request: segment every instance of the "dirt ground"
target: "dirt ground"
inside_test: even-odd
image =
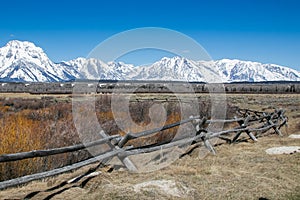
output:
[[[249,140],[235,144],[224,144],[215,146],[217,156],[207,153],[205,157],[201,156],[206,149],[200,148],[196,149],[193,153],[175,161],[170,165],[160,170],[147,173],[132,173],[122,169],[114,170],[109,166],[98,169],[96,174],[77,183],[61,184],[85,172],[97,164],[84,167],[73,172],[37,181],[21,186],[0,191],[0,199],[22,199],[30,194],[37,193],[31,199],[196,199],[300,199],[300,153],[280,155],[269,155],[264,151],[269,148],[283,146],[300,146],[300,139],[288,138],[289,134],[300,134],[300,94],[286,94],[282,95],[264,94],[247,95],[231,94],[227,96],[228,102],[241,108],[260,110],[271,110],[275,108],[284,108],[289,119],[288,127],[282,127],[283,137],[274,134],[259,138],[257,143]],[[54,187],[59,185],[62,187]]]

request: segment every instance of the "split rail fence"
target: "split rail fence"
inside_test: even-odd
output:
[[[199,144],[198,146],[203,144],[208,150],[214,154],[216,154],[214,146],[211,142],[211,138],[218,138],[224,140],[228,143],[233,143],[237,142],[243,133],[247,134],[247,137],[256,142],[258,137],[271,130],[272,132],[282,136],[280,129],[283,126],[287,124],[287,118],[285,115],[285,111],[280,109],[273,112],[263,112],[246,109],[240,109],[238,112],[240,117],[238,118],[222,120],[214,119],[208,119],[204,117],[197,116],[174,123],[150,130],[139,132],[134,134],[130,133],[123,136],[119,135],[107,135],[101,131],[102,139],[85,144],[79,144],[72,146],[43,150],[34,150],[34,151],[0,155],[0,164],[4,162],[10,162],[37,157],[41,157],[64,153],[77,151],[104,144],[109,144],[111,150],[103,153],[92,158],[60,168],[35,174],[25,176],[1,182],[0,183],[0,189],[4,189],[10,187],[26,183],[31,181],[56,175],[73,170],[92,163],[99,162],[104,163],[108,160],[116,156],[119,158],[127,169],[133,171],[137,170],[136,166],[131,161],[129,156],[139,154],[152,152],[177,146],[179,147],[190,144]],[[130,140],[150,136],[158,132],[182,125],[188,123],[192,123],[196,131],[196,135],[164,143],[156,144],[149,146],[134,147],[126,145]],[[211,132],[206,128],[208,124],[213,123],[234,123],[236,127],[217,132]]]

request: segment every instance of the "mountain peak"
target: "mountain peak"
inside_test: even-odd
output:
[[[154,65],[165,65],[166,67],[168,66],[172,66],[177,65],[181,66],[181,65],[190,63],[191,61],[186,58],[178,56],[173,56],[175,57],[164,57],[160,60],[154,63]]]
[[[15,40],[11,40],[5,45],[8,46],[23,46],[24,45],[29,46],[33,45],[36,46],[33,42],[27,41]]]
[[[6,66],[9,64],[16,63],[21,61],[25,62],[24,61],[32,63],[36,63],[38,65],[52,63],[45,53],[44,52],[42,48],[36,46],[34,43],[26,41],[12,40],[7,43],[4,47],[0,48],[0,67]]]
[[[106,63],[100,60],[93,58],[79,58],[69,61],[58,63],[53,63],[47,56],[42,49],[31,42],[25,41],[12,40],[0,49],[0,80],[5,81],[17,81],[42,82],[65,81],[77,79],[109,80],[158,80],[181,81],[218,82],[232,82],[247,81],[251,82],[264,81],[300,81],[300,72],[286,67],[270,64],[264,64],[257,62],[225,59],[214,61],[195,61],[180,56],[170,57],[163,57],[158,61],[148,66],[142,66],[136,67],[130,64],[126,64],[122,62],[112,62]]]
[[[0,48],[0,80],[16,81],[39,82],[44,82],[61,81],[66,79],[70,79],[75,78],[69,72],[75,71],[66,67],[64,68],[53,63],[44,52],[42,48],[36,46],[34,43],[26,41],[13,40],[8,42],[4,47]]]
[[[9,41],[4,47],[0,48],[0,56],[4,56],[6,59],[11,60],[13,56],[14,61],[15,60],[23,59],[27,60],[29,56],[31,60],[32,59],[44,59],[49,60],[47,56],[44,52],[42,48],[36,46],[34,43],[26,41],[12,40],[13,41]]]
[[[175,57],[165,57],[161,58],[160,62],[161,60],[162,62],[165,61],[177,61],[188,60],[186,58],[178,56],[173,56]]]
[[[39,47],[37,47],[34,43],[27,41],[12,40],[8,42],[5,46],[7,48],[11,48],[23,50],[30,50],[35,49],[33,50],[37,51],[43,52],[43,49]]]

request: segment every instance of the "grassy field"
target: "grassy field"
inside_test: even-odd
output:
[[[157,171],[146,173],[131,173],[126,171],[122,168],[119,170],[110,170],[109,166],[98,170],[101,174],[93,178],[89,179],[86,183],[82,184],[67,185],[59,189],[46,192],[47,189],[58,185],[64,181],[69,180],[81,174],[96,165],[90,165],[70,173],[68,173],[38,181],[32,182],[24,186],[16,188],[11,188],[0,192],[0,199],[21,199],[31,192],[43,190],[32,199],[42,199],[56,192],[58,193],[51,199],[197,199],[257,199],[261,198],[270,199],[300,199],[300,153],[284,155],[270,155],[266,154],[265,150],[272,147],[285,146],[300,146],[300,139],[292,139],[287,136],[291,134],[300,134],[300,94],[286,94],[282,95],[270,94],[259,94],[251,95],[231,94],[227,96],[227,100],[230,105],[249,109],[270,111],[276,108],[284,108],[289,119],[288,127],[282,127],[283,137],[272,135],[262,137],[255,143],[250,140],[231,145],[227,144],[218,145],[215,147],[217,152],[216,156],[206,153],[204,148],[199,148],[190,154],[176,161],[172,164],[165,168]],[[135,97],[140,100],[144,99],[154,98],[161,101],[168,96],[146,95]],[[209,96],[200,94],[199,97],[205,100]]]

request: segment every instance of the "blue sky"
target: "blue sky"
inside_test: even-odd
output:
[[[232,58],[278,64],[291,67],[300,71],[300,1],[294,0],[264,0],[240,1],[232,0],[220,1],[212,0],[203,1],[199,0],[171,1],[167,0],[135,1],[118,1],[114,0],[108,1],[93,1],[89,0],[81,1],[38,1],[30,0],[24,1],[16,0],[14,1],[1,1],[0,16],[0,46],[4,45],[10,40],[14,39],[31,41],[42,47],[51,59],[56,62],[87,56],[92,49],[101,42],[111,36],[120,32],[139,27],[162,27],[178,31],[194,39],[204,47],[213,59]],[[128,62],[150,62],[152,58],[134,61],[131,55]],[[139,60],[144,56],[138,55]]]

